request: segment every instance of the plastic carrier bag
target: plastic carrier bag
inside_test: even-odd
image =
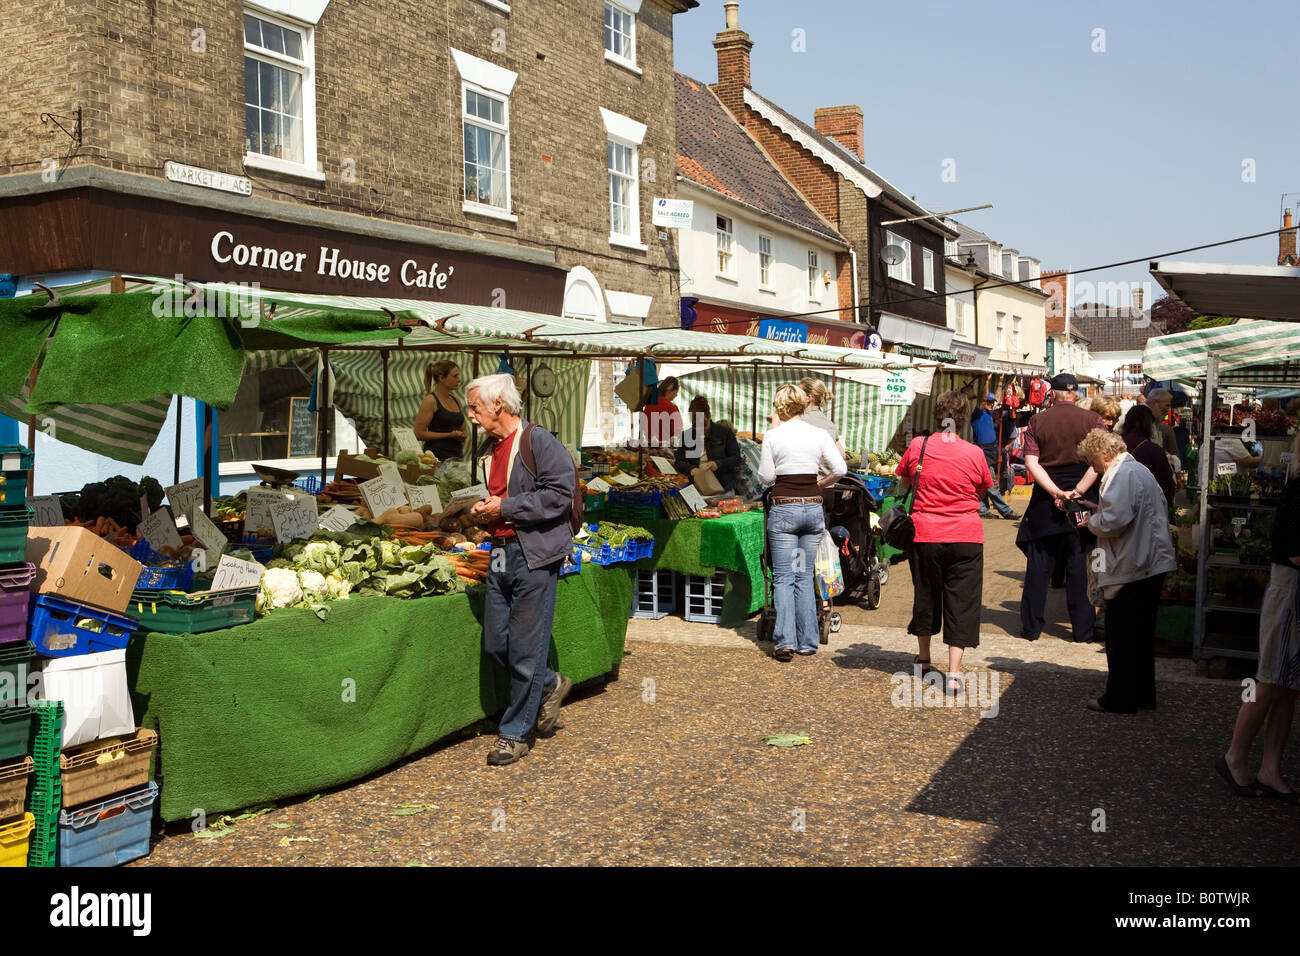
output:
[[[819,599],[827,600],[844,592],[844,585],[838,551],[830,532],[824,531],[819,544],[815,560],[815,577]]]

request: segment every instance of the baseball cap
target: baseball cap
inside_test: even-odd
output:
[[[997,402],[997,396],[991,392],[986,394],[986,402]]]
[[[1055,376],[1050,380],[1051,388],[1055,391],[1078,391],[1078,382],[1076,377],[1068,373],[1063,373]]]

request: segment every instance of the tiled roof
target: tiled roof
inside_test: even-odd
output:
[[[1093,354],[1116,351],[1142,351],[1148,339],[1162,334],[1158,326],[1150,322],[1150,309],[1144,310],[1141,318],[1135,318],[1128,309],[1110,309],[1089,304],[1073,309],[1071,316],[1071,330],[1088,339]]]
[[[813,210],[782,176],[755,142],[735,120],[707,85],[678,73],[676,80],[677,167],[679,174],[694,183],[769,215],[843,245],[847,245],[846,240]]]

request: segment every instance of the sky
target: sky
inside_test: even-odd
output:
[[[866,165],[933,211],[991,203],[995,208],[957,216],[966,224],[1052,268],[1082,269],[1130,259],[1151,259],[1176,250],[1281,228],[1282,192],[1294,214],[1300,204],[1300,128],[1296,116],[1300,69],[1296,56],[1300,20],[1291,4],[1152,0],[1006,3],[903,0],[887,3],[840,0],[741,0],[740,25],[752,38],[751,85],[759,93],[810,124],[816,107],[856,103],[864,110]],[[675,17],[675,69],[711,84],[718,77],[712,39],[725,25],[722,0],[702,0],[699,8]],[[1276,265],[1277,236],[1169,257],[1185,261]],[[1162,294],[1144,263],[1077,277],[1076,281],[1149,283],[1146,303]]]

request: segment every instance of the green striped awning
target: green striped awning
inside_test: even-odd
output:
[[[1143,373],[1156,381],[1174,380],[1195,381],[1205,378],[1207,356],[1213,353],[1218,356],[1221,381],[1234,384],[1285,385],[1300,381],[1300,325],[1284,322],[1250,321],[1231,325],[1154,337],[1147,341],[1143,356]]]

